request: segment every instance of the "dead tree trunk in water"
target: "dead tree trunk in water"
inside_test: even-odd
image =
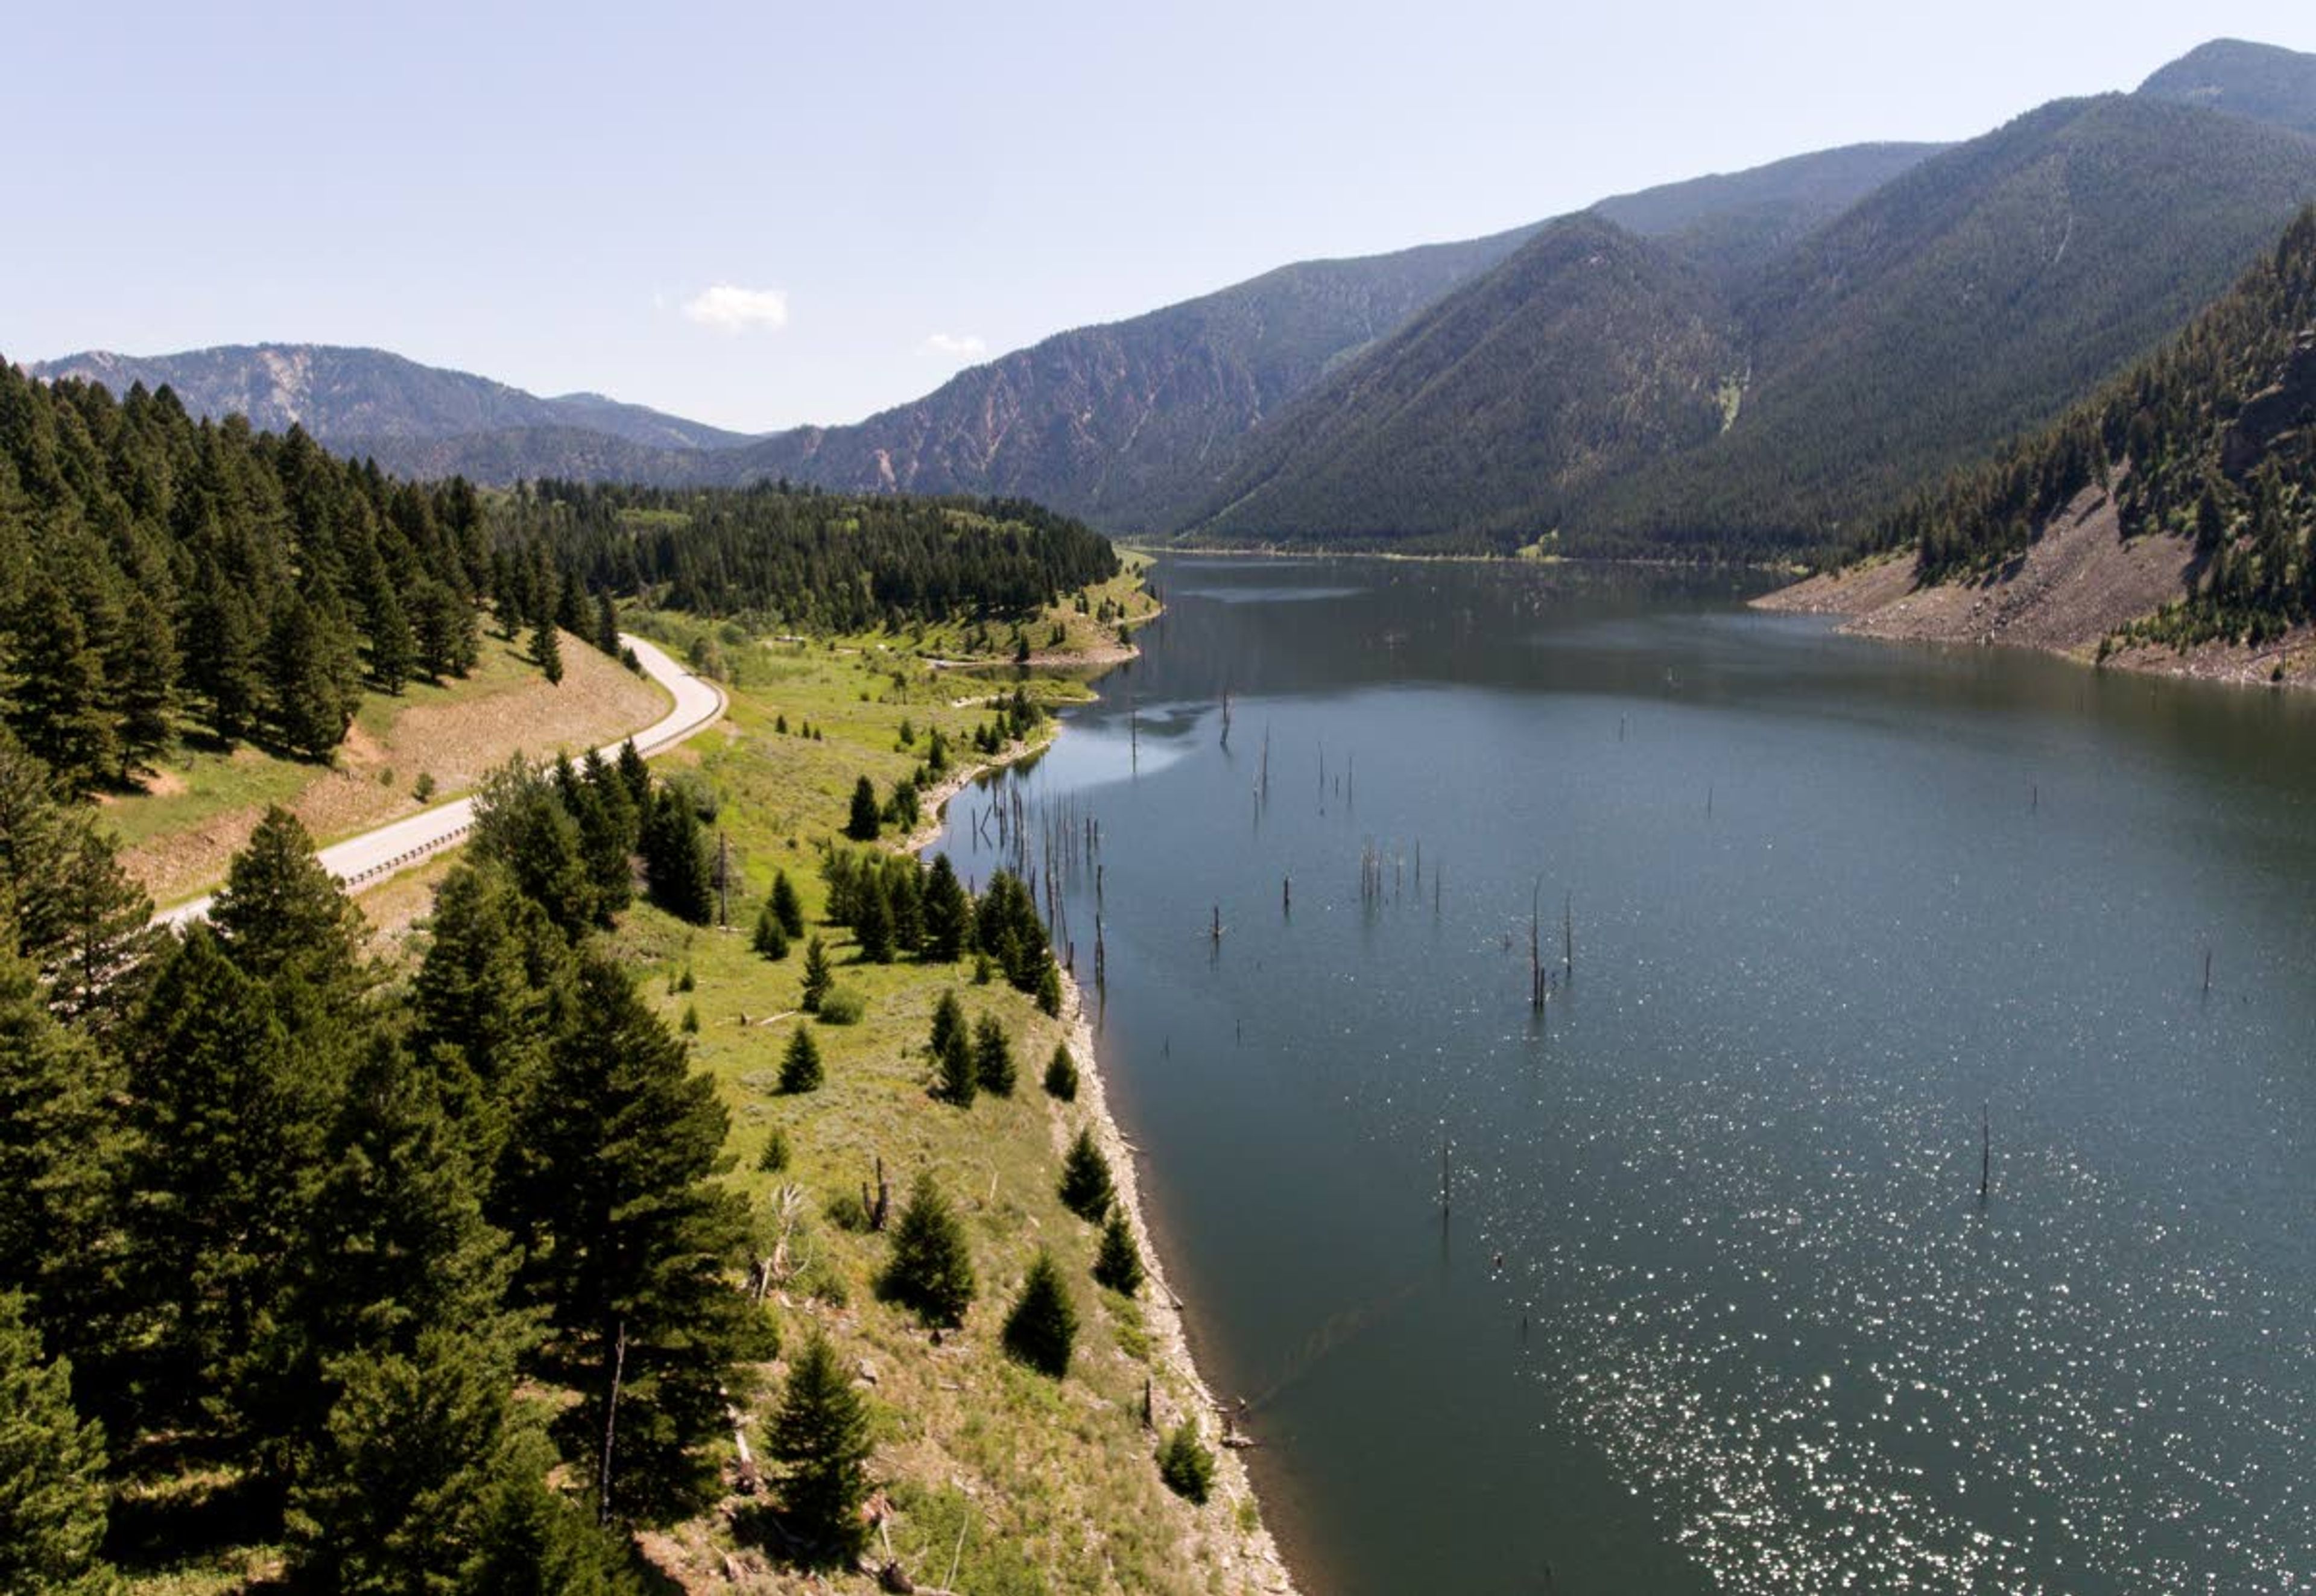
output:
[[[1979,1198],[1982,1209],[1988,1204],[1991,1186],[1991,1113],[1988,1106],[1982,1103],[1982,1179]]]

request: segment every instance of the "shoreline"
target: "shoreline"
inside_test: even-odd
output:
[[[1184,1416],[1198,1415],[1202,1440],[1215,1456],[1215,1486],[1198,1515],[1219,1514],[1207,1531],[1223,1552],[1220,1561],[1238,1588],[1278,1596],[1300,1596],[1291,1570],[1281,1554],[1240,1449],[1221,1444],[1230,1410],[1217,1401],[1189,1349],[1184,1305],[1170,1283],[1142,1197],[1137,1155],[1110,1110],[1106,1077],[1082,986],[1057,958],[1069,1049],[1080,1071],[1077,1105],[1109,1166],[1114,1190],[1139,1241],[1145,1270],[1145,1290],[1138,1301],[1152,1349],[1153,1449]],[[913,856],[938,841],[947,826],[947,807],[958,794],[983,778],[1049,750],[1064,729],[1056,717],[1048,734],[1035,742],[1017,742],[974,765],[962,766],[925,797],[925,818],[896,847]],[[1072,1137],[1067,1106],[1056,1103],[1050,1126],[1055,1151],[1061,1154]],[[1258,1520],[1251,1530],[1235,1521],[1243,1503],[1252,1503]]]
[[[1938,584],[1920,589],[1899,579],[1904,559],[1882,558],[1803,579],[1746,601],[1746,608],[1759,613],[1820,616],[1836,620],[1838,635],[1888,644],[2012,648],[2070,662],[2096,673],[2118,670],[2136,676],[2276,691],[2303,691],[2316,687],[2316,627],[2296,627],[2275,642],[2258,646],[2212,641],[2181,649],[2167,644],[2127,643],[2099,655],[2097,642],[2071,637],[2009,636],[2003,626],[1982,627],[1973,615],[1966,625],[1949,614],[1914,613],[1915,601],[1929,594],[1931,604],[1961,602],[1989,591],[1982,584]]]

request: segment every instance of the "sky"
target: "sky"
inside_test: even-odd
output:
[[[139,354],[261,340],[370,345],[549,394],[587,389],[744,431],[852,420],[928,391],[964,367],[1067,328],[1134,315],[1296,261],[1492,233],[1638,188],[1858,140],[1967,138],[2053,97],[2126,88],[2205,39],[2230,35],[2316,52],[2316,8],[2306,1],[1954,0],[1904,5],[1670,0],[1652,4],[1172,0],[1168,4],[147,4],[0,3],[13,153],[0,184],[0,356],[21,363],[97,347]]]

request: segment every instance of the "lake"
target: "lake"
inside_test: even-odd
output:
[[[1154,572],[1169,611],[1036,766],[956,800],[945,847],[984,881],[1002,856],[970,818],[1018,783],[1041,873],[1056,881],[1120,1120],[1144,1153],[1153,1223],[1216,1392],[1245,1400],[1264,1504],[1307,1592],[2285,1592],[2316,1578],[2316,706],[2273,694],[2127,677],[2010,651],[1908,649],[1837,638],[1822,620],[1749,613],[1733,580],[1558,567],[1174,559]],[[1531,931],[1552,983],[1543,1012],[1531,1009]],[[1107,978],[1091,981],[1097,913]]]

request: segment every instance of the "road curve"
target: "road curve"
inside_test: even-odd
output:
[[[474,799],[469,796],[321,849],[316,857],[326,870],[352,890],[368,887],[465,838],[474,821]],[[676,745],[719,718],[727,702],[717,685],[690,673],[655,644],[624,633],[621,641],[633,650],[646,673],[671,691],[675,702],[667,716],[632,737],[639,751],[648,755]],[[207,917],[214,896],[205,896],[165,910],[155,917],[157,923],[175,925]],[[614,756],[626,738],[602,748],[605,757]]]

